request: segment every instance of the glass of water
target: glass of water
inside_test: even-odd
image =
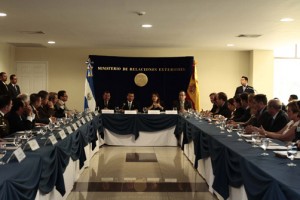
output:
[[[269,155],[266,151],[269,145],[270,139],[268,138],[262,138],[261,141],[261,147],[262,147],[264,151],[261,155],[265,156]]]
[[[288,167],[293,167],[298,166],[294,163],[293,162],[293,161],[295,157],[297,154],[297,147],[295,143],[290,143],[287,147],[287,157],[292,161],[286,165],[290,166]]]

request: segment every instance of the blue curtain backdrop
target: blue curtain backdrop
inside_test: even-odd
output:
[[[139,102],[140,107],[149,106],[151,105],[151,92],[158,92],[167,110],[172,108],[173,101],[178,99],[178,94],[180,90],[187,90],[192,72],[192,68],[194,60],[193,56],[185,57],[125,57],[107,56],[89,55],[93,68],[93,78],[95,99],[97,103],[102,97],[103,92],[106,90],[110,90],[114,104],[121,107],[122,103],[125,102],[128,91],[133,91],[135,94],[135,100]],[[147,84],[143,87],[137,86],[134,80],[137,74],[144,73],[143,77],[147,76],[148,80]]]

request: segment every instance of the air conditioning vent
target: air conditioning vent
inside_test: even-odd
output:
[[[9,43],[9,44],[14,46],[17,47],[38,47],[41,48],[39,47],[45,48],[47,47],[43,45],[38,43]]]
[[[45,34],[45,32],[41,31],[19,31],[20,33],[25,34]]]
[[[241,34],[236,37],[245,38],[257,38],[263,35],[257,34]]]

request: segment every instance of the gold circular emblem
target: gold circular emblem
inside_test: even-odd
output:
[[[135,84],[140,87],[142,87],[146,85],[148,81],[148,78],[146,74],[142,73],[138,73],[135,77],[134,80]]]

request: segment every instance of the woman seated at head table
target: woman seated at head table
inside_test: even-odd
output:
[[[153,94],[152,92],[152,105],[147,108],[149,110],[158,110],[163,111],[164,109],[163,105],[162,107],[162,103],[161,101],[158,93],[154,92]]]
[[[290,102],[287,106],[288,108],[287,113],[290,120],[290,121],[284,128],[277,132],[272,132],[266,131],[262,128],[264,127],[257,128],[259,127],[252,127],[254,131],[256,131],[260,133],[262,135],[269,138],[277,139],[283,141],[291,141],[295,138],[295,134],[297,126],[299,125],[300,119],[300,102],[298,101],[299,102],[293,101],[295,102]]]

